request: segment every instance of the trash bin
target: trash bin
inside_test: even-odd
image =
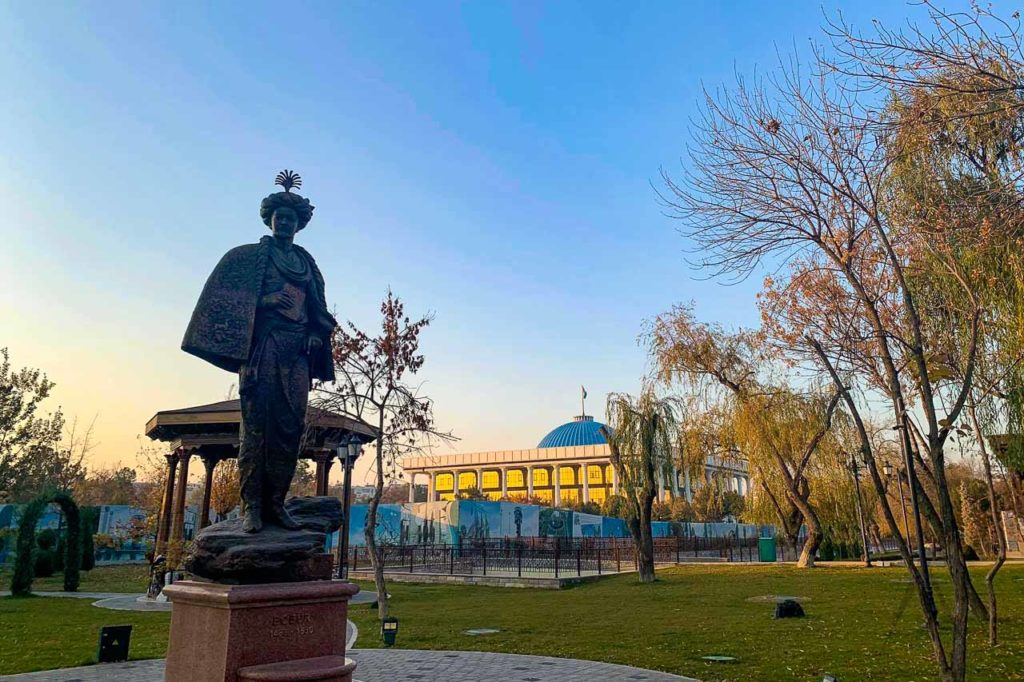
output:
[[[776,545],[776,539],[773,537],[760,537],[758,543],[759,557],[759,561],[764,562],[777,562]]]

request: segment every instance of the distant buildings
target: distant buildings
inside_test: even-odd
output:
[[[459,493],[472,488],[495,500],[505,497],[540,498],[557,506],[571,502],[601,502],[619,490],[618,480],[610,463],[609,448],[599,429],[603,425],[587,415],[581,415],[551,431],[533,449],[492,451],[434,456],[417,456],[404,459],[402,465],[409,483],[409,501],[413,502],[418,480],[425,477],[428,502],[454,499]],[[682,496],[691,501],[696,489],[712,480],[741,495],[748,494],[750,481],[745,461],[727,462],[708,456],[703,475],[693,481],[687,472],[673,472],[659,481],[658,500]]]

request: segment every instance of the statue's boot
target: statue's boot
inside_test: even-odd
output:
[[[276,518],[277,524],[283,528],[290,530],[296,530],[301,528],[301,525],[291,516],[282,503],[274,503],[271,507],[271,515]]]
[[[242,525],[243,532],[248,533],[255,533],[262,529],[263,523],[260,510],[250,507],[244,514]]]

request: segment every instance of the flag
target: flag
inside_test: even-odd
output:
[[[582,396],[584,400],[585,399],[587,398],[587,392],[584,386],[581,385]]]

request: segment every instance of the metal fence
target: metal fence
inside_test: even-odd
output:
[[[597,575],[635,570],[636,564],[633,541],[627,538],[522,538],[503,539],[467,540],[457,544],[438,544],[382,545],[376,549],[386,572],[532,577]],[[695,559],[737,561],[758,561],[758,538],[708,537],[680,536],[654,539],[654,557],[656,563],[679,563]],[[370,559],[367,547],[350,547],[348,566],[351,571],[370,570]]]

